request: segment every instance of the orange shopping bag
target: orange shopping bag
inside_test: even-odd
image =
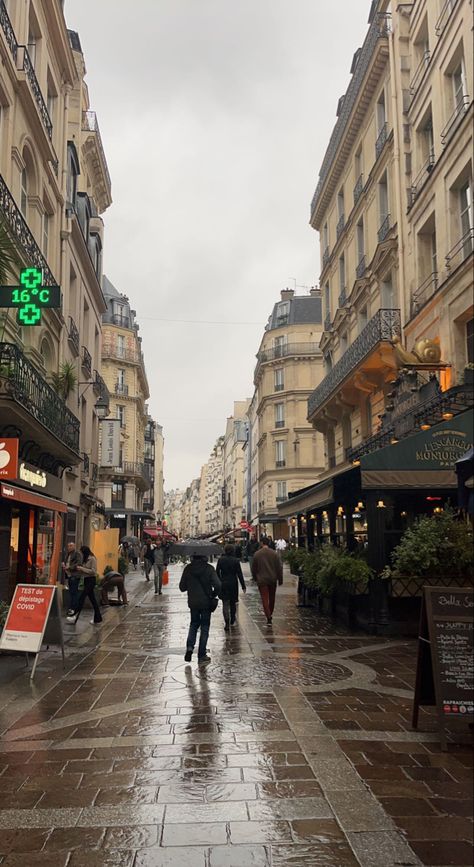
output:
[[[162,576],[162,585],[168,585],[169,581],[169,574],[168,569],[165,569]]]

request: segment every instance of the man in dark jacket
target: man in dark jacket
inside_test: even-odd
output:
[[[190,563],[184,569],[179,586],[180,591],[188,593],[188,604],[191,614],[190,626],[186,646],[185,661],[190,663],[199,630],[200,636],[198,651],[198,663],[211,661],[206,651],[212,611],[217,607],[217,597],[221,592],[221,583],[214,568],[207,561],[206,557],[198,556],[193,556]]]
[[[76,609],[80,595],[79,590],[79,584],[82,574],[78,571],[77,567],[82,565],[82,557],[81,552],[77,551],[75,543],[69,542],[67,546],[67,559],[62,565],[67,577],[69,594],[69,599],[70,607],[68,611],[68,616],[72,616]]]
[[[229,544],[224,547],[224,556],[220,557],[217,563],[216,570],[218,576],[222,584],[222,590],[221,597],[223,605],[223,612],[225,624],[225,631],[229,631],[230,626],[235,624],[236,616],[236,605],[238,598],[238,582],[240,582],[243,592],[246,593],[246,587],[239,559],[234,554],[233,546]]]
[[[261,547],[256,553],[253,558],[252,567],[252,574],[257,582],[262,601],[263,608],[267,619],[267,624],[271,624],[275,602],[276,590],[276,586],[283,584],[283,571],[281,559],[277,553],[269,547],[268,539],[263,538],[261,542]]]

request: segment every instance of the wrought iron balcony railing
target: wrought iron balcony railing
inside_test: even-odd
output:
[[[93,132],[96,137],[98,149],[100,153],[103,162],[104,170],[107,180],[108,186],[111,187],[111,181],[104,150],[96,113],[93,111],[84,111],[82,117],[82,130],[88,132]]]
[[[470,100],[468,95],[464,94],[457,102],[456,106],[453,112],[445,126],[441,132],[441,138],[442,146],[444,147],[448,144],[457,128],[466,114],[470,106]]]
[[[100,470],[103,474],[119,476],[139,477],[149,483],[150,481],[148,469],[144,462],[137,462],[123,461],[120,466],[110,467],[101,467]]]
[[[115,386],[115,393],[122,396],[128,396],[129,392],[129,386],[122,383],[116,383]]]
[[[105,324],[109,323],[124,328],[131,329],[132,327],[131,317],[126,315],[112,314],[106,312],[103,316],[103,321]]]
[[[366,264],[366,259],[365,255],[362,255],[356,267],[356,275],[358,279],[362,278],[364,275],[367,269]]]
[[[448,253],[446,257],[446,267],[448,272],[450,272],[456,268],[473,253],[474,247],[474,228],[470,228],[454,246]]]
[[[79,331],[72,317],[69,315],[68,330],[68,339],[71,347],[76,357],[79,355],[80,349],[80,338]]]
[[[458,0],[446,0],[439,17],[435,25],[435,31],[438,37],[441,35],[454,9],[457,4]]]
[[[345,215],[341,214],[338,220],[336,227],[336,236],[338,240],[339,238],[343,232],[345,227]]]
[[[422,307],[437,290],[438,286],[438,272],[433,272],[427,277],[413,293],[411,304],[411,316],[415,316]]]
[[[274,347],[272,349],[264,350],[258,353],[257,358],[259,363],[263,363],[277,359],[286,357],[316,354],[319,350],[319,344],[312,342],[313,343],[289,343]]]
[[[388,137],[388,130],[387,121],[382,126],[379,132],[375,145],[375,155],[376,161],[381,153],[384,147]]]
[[[8,343],[0,343],[0,378],[4,379],[3,394],[19,404],[33,417],[56,437],[73,451],[79,453],[79,441],[80,423],[57,393],[51,387],[16,345]]]
[[[433,151],[431,151],[427,159],[423,164],[420,170],[416,176],[411,186],[409,196],[409,207],[411,208],[416,200],[431,173],[435,163],[435,156]]]
[[[0,0],[0,25],[4,33],[6,40],[11,52],[13,59],[16,65],[17,57],[18,45],[12,25],[4,2]]]
[[[140,353],[133,349],[128,348],[114,342],[111,343],[105,342],[102,347],[102,358],[113,358],[134,363],[140,363]]]
[[[88,350],[84,345],[82,348],[82,352],[81,365],[84,372],[88,377],[91,377],[92,371],[92,359],[91,355]]]
[[[341,110],[336,124],[333,130],[328,147],[326,151],[320,171],[318,183],[311,204],[311,214],[315,211],[326,180],[330,172],[337,151],[343,137],[366,74],[373,60],[378,41],[387,38],[390,28],[390,14],[376,14],[371,24],[358,58],[356,67],[345,95]]]
[[[363,174],[361,173],[358,178],[354,187],[353,194],[354,201],[354,205],[356,205],[363,191],[364,185],[363,178]]]
[[[431,57],[429,49],[425,49],[418,66],[409,85],[409,90],[411,98],[413,99],[419,87],[424,76],[424,74],[430,63]]]
[[[286,465],[286,460],[284,459],[282,460],[276,460],[275,465],[276,463],[276,468],[284,468]]]
[[[321,383],[312,393],[308,402],[308,417],[312,416],[320,406],[324,403],[334,390],[338,388],[351,372],[361,364],[364,360],[377,346],[381,342],[389,342],[396,336],[401,337],[401,317],[399,309],[381,309],[375,314],[342,357],[327,374]]]
[[[285,421],[284,419],[280,419],[275,421],[275,428],[284,428],[285,426]]]
[[[26,46],[19,45],[17,55],[17,66],[20,70],[24,71],[27,78],[34,98],[44,127],[49,139],[52,140],[52,132],[53,128],[51,119],[39,85],[31,59]]]
[[[378,242],[381,243],[383,242],[389,233],[391,228],[390,219],[390,214],[387,214],[385,218],[384,218],[378,231]]]
[[[18,208],[2,176],[0,174],[0,215],[3,214],[5,218],[12,236],[28,263],[43,271],[43,281],[44,285],[56,285],[57,283],[22,214]]]

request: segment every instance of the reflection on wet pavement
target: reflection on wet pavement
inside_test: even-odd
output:
[[[424,712],[420,733],[411,732],[409,723],[415,654],[415,643],[351,634],[310,610],[296,607],[294,582],[289,577],[278,595],[273,627],[267,627],[254,584],[239,605],[238,625],[226,635],[219,608],[213,617],[209,647],[212,660],[207,666],[185,665],[183,654],[189,620],[186,601],[177,589],[180,570],[174,566],[166,594],[155,598],[139,574],[134,577],[129,610],[108,610],[102,630],[83,629],[77,636],[67,628],[67,671],[65,676],[54,654],[44,654],[33,688],[14,658],[3,658],[0,769],[0,858],[1,867],[15,865],[173,867],[319,867],[389,867],[396,864],[470,864],[468,804],[471,753],[463,747],[440,753],[432,714]],[[435,861],[430,846],[436,834],[451,847],[446,861]]]

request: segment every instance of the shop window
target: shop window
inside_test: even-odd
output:
[[[113,482],[112,487],[112,508],[123,507],[125,502],[125,487],[123,482]]]
[[[36,545],[36,561],[35,563],[36,579],[38,583],[48,583],[51,576],[51,561],[53,552],[55,525],[55,514],[52,510],[40,509],[38,515],[38,523]]]
[[[474,319],[470,319],[466,324],[466,358],[467,364],[474,364]]]

